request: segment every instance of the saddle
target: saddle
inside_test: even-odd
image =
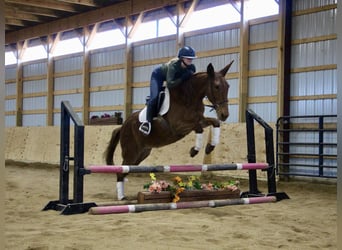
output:
[[[167,113],[169,109],[170,105],[170,96],[169,91],[167,87],[166,87],[159,93],[158,104],[158,115],[161,116]],[[142,123],[146,121],[147,121],[146,115],[147,113],[147,105],[140,111],[139,116],[139,121]]]

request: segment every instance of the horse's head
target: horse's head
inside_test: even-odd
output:
[[[228,118],[229,114],[228,103],[228,97],[229,85],[226,80],[225,76],[233,62],[232,60],[228,65],[224,67],[221,71],[217,72],[214,71],[214,68],[211,63],[207,67],[207,71],[209,82],[208,88],[206,92],[206,95],[216,111],[218,119],[224,122]]]

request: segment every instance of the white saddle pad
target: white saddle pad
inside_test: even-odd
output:
[[[169,109],[170,105],[170,96],[168,88],[165,88],[164,92],[165,92],[164,100],[162,104],[158,114],[161,115],[163,115],[167,113]],[[139,120],[140,122],[144,122],[148,119],[146,119],[147,110],[147,106],[145,106],[145,108],[140,111],[139,116]]]

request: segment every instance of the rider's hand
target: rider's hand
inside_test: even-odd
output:
[[[192,64],[188,66],[187,69],[187,70],[192,72],[193,75],[196,71],[195,65],[193,64]]]
[[[182,80],[185,81],[187,80],[192,76],[193,72],[189,70],[186,70],[181,77]]]

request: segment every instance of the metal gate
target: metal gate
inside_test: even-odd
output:
[[[276,125],[277,130],[276,139],[276,167],[277,173],[280,177],[287,178],[291,176],[321,177],[328,178],[337,178],[337,115],[313,115],[311,116],[290,116],[278,118]]]

